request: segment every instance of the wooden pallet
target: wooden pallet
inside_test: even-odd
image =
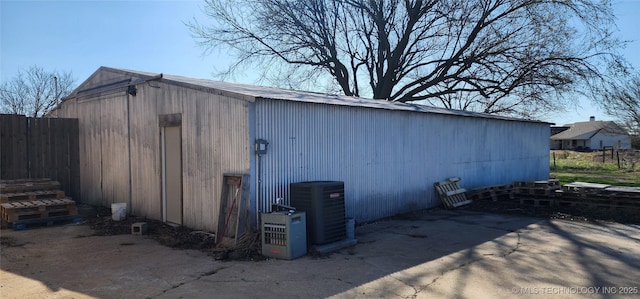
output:
[[[53,190],[60,189],[60,183],[57,181],[53,181],[46,179],[47,180],[13,183],[0,183],[0,194],[11,193],[16,193],[32,191]]]
[[[461,180],[458,178],[450,178],[449,180],[434,183],[434,187],[436,190],[441,200],[445,206],[448,209],[457,207],[471,203],[472,201],[468,199],[465,194],[467,190],[459,186],[458,183]]]
[[[508,199],[514,199],[513,189],[511,185],[496,185],[492,186],[487,186],[473,189],[469,191],[469,198],[473,200],[482,200],[489,199],[493,201],[497,201],[501,198],[508,197]]]
[[[77,208],[74,201],[68,198],[62,199],[50,199],[27,201],[21,201],[8,203],[4,203],[0,205],[2,221],[13,223],[23,220],[34,219],[44,219],[53,217],[77,215]]]
[[[21,179],[0,179],[0,184],[18,184],[27,183],[42,182],[51,181],[51,179],[49,178],[23,178]]]
[[[603,184],[590,183],[580,182],[575,182],[567,184],[566,184],[562,186],[562,190],[564,191],[582,193],[598,193],[602,191],[607,188],[612,187],[611,185]]]
[[[530,181],[514,181],[513,186],[514,193],[519,195],[539,197],[539,196],[554,197],[556,194],[556,190],[560,190],[561,188],[559,180],[555,179],[548,179],[550,180]]]
[[[62,216],[52,217],[41,219],[31,219],[19,221],[10,224],[14,230],[25,230],[28,226],[41,224],[52,225],[56,223],[65,222],[81,223],[84,219],[83,217],[75,215],[70,215],[66,216]],[[9,227],[8,223],[6,227]]]
[[[532,205],[536,207],[547,206],[554,206],[555,202],[555,199],[551,198],[520,198],[520,204],[523,205]]]
[[[618,201],[618,202],[595,201],[573,200],[559,199],[561,200],[556,200],[556,206],[568,206],[583,207],[605,209],[617,209],[624,210],[631,209],[640,211],[640,205],[632,203]]]
[[[512,185],[514,189],[518,190],[518,188],[526,188],[537,187],[541,188],[550,187],[560,188],[561,187],[558,179],[547,179],[549,180],[527,181],[514,181]]]
[[[605,188],[605,192],[611,195],[612,197],[617,198],[621,198],[640,201],[640,187],[634,187],[616,186],[613,186]]]
[[[596,184],[590,183],[577,182],[563,185],[563,190],[558,192],[558,201],[560,205],[581,206],[600,208],[607,208],[626,209],[624,208],[640,209],[640,188],[634,187],[630,187],[612,186],[604,184]]]
[[[4,193],[0,195],[0,203],[5,203],[21,201],[31,201],[45,199],[62,199],[66,197],[64,191],[58,190],[46,190],[44,191],[34,191],[14,193]]]

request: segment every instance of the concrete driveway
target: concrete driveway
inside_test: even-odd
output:
[[[216,261],[199,251],[170,249],[147,237],[127,235],[104,237],[93,236],[87,225],[73,225],[17,231],[3,230],[0,279],[0,298],[319,298],[323,297],[350,298],[612,298],[639,297],[640,255],[640,226],[560,221],[459,211],[434,210],[397,219],[359,226],[356,230],[357,245],[323,258],[307,256],[292,261],[272,260],[256,262]]]

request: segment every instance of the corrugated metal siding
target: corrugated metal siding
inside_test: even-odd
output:
[[[257,100],[254,139],[262,138],[269,142],[269,151],[262,159],[262,183],[260,209],[265,211],[278,196],[288,199],[288,185],[293,182],[319,180],[345,181],[346,214],[360,221],[367,221],[440,204],[433,188],[433,183],[451,177],[461,177],[463,186],[470,188],[485,185],[509,183],[515,180],[540,179],[548,177],[549,131],[547,124],[410,112],[269,100]]]
[[[162,79],[137,85],[138,96],[127,96],[124,91],[116,90],[109,94],[62,105],[60,115],[80,118],[82,198],[90,202],[102,204],[128,201],[130,171],[132,212],[138,215],[161,220],[161,165],[158,115],[180,113],[182,117],[183,200],[183,224],[194,228],[213,231],[217,226],[222,173],[252,173],[252,191],[259,192],[257,207],[264,210],[278,197],[288,198],[288,183],[315,180],[336,180],[345,182],[347,215],[365,221],[440,204],[433,189],[433,183],[454,176],[462,177],[462,186],[468,188],[509,182],[516,180],[542,179],[548,176],[549,124],[478,117],[466,117],[452,113],[411,112],[406,109],[378,109],[367,106],[351,107],[346,100],[340,105],[330,105],[307,101],[259,99],[248,108],[251,97],[231,98],[229,93],[199,90]],[[262,159],[262,188],[255,187],[258,161],[253,154],[252,142],[259,137],[269,141],[269,151]],[[112,81],[129,75],[120,73],[120,77],[109,74],[97,74],[82,85],[87,87],[104,85],[100,78]],[[131,156],[128,160],[127,100],[130,114]],[[117,72],[102,68],[99,72]],[[256,199],[256,193],[252,192],[252,204]]]
[[[250,157],[248,119],[248,105],[246,101],[163,83],[159,81],[137,84],[138,92],[136,96],[128,96],[123,92],[111,93],[107,96],[86,97],[78,101],[71,99],[60,107],[59,116],[78,117],[80,130],[81,196],[85,202],[107,206],[114,202],[130,202],[129,211],[136,215],[162,220],[161,197],[161,171],[159,115],[178,113],[182,114],[183,224],[192,228],[213,231],[217,228],[223,173],[248,173],[250,169],[249,162]],[[108,74],[97,74],[86,84],[87,88],[105,83],[99,79],[112,80],[122,78]],[[131,159],[129,157],[127,105],[130,109]],[[131,183],[131,201],[129,201],[129,179]]]
[[[100,103],[100,126],[101,130],[100,137],[102,158],[101,163],[102,203],[109,205],[118,202],[125,203],[129,203],[129,165],[127,115],[126,94],[114,97],[106,98],[95,102]],[[92,156],[87,160],[93,160],[97,163],[96,158]]]
[[[131,157],[132,211],[137,215],[148,217],[152,219],[162,220],[161,199],[161,176],[160,143],[160,130],[158,122],[158,99],[146,94],[149,86],[139,86],[137,96],[129,98]]]
[[[81,186],[81,198],[83,202],[95,204],[102,204],[102,197],[101,186],[102,182],[100,165],[102,152],[101,141],[99,134],[100,130],[100,122],[95,120],[100,120],[100,103],[95,101],[78,104],[79,123],[79,138]]]
[[[69,100],[62,104],[61,108],[57,110],[57,116],[79,118],[80,175],[81,193],[77,200],[93,204],[107,205],[114,202],[128,202],[128,160],[126,130],[126,95],[112,95],[108,97],[97,96],[93,99],[78,101],[74,99]]]
[[[126,97],[121,95],[89,101],[81,101],[74,105],[68,105],[67,110],[72,111],[77,107],[78,115],[74,116],[65,111],[65,116],[79,118],[80,163],[81,201],[89,203],[106,205],[116,202],[128,202],[128,166],[126,110]]]
[[[182,113],[183,224],[193,228],[214,231],[217,225],[223,173],[249,173],[248,104],[243,101],[159,82],[138,85],[138,96],[131,97],[132,159],[132,173],[134,209],[152,218],[161,219],[161,166],[158,115]]]
[[[58,109],[56,109],[51,112],[52,116],[52,117],[69,118],[77,118],[77,100],[75,99],[64,100],[59,106]]]

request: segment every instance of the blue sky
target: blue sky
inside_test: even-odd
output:
[[[215,52],[205,56],[183,23],[195,18],[202,22],[208,21],[201,11],[202,0],[144,1],[16,1],[0,0],[0,81],[10,79],[20,70],[36,64],[47,70],[71,71],[79,84],[101,66],[106,66],[210,79],[215,68],[222,69],[229,64],[229,57],[224,53]],[[618,20],[619,35],[623,40],[633,40],[622,52],[636,68],[640,68],[640,0],[617,0],[614,6]],[[561,113],[550,113],[541,119],[559,124],[586,121],[592,115],[601,120],[611,119],[589,102],[581,101],[580,106]],[[254,83],[250,76],[238,76],[236,82]]]

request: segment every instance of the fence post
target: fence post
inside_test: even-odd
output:
[[[614,149],[615,148],[611,147],[611,158],[613,161],[614,157]]]
[[[618,168],[618,169],[622,169],[621,168],[620,160],[619,151],[616,151],[617,160]]]

